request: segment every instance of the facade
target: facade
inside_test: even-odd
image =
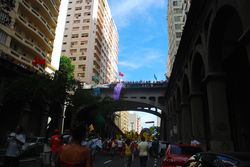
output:
[[[192,2],[180,44],[177,53],[176,58],[167,88],[166,93],[166,107],[167,112],[163,120],[162,127],[165,133],[165,139],[171,142],[181,141],[189,144],[192,136],[197,140],[201,142],[201,146],[206,150],[217,151],[234,151],[249,152],[250,148],[250,130],[249,132],[250,102],[250,82],[249,78],[250,74],[250,22],[249,18],[250,12],[250,0],[221,0],[213,1],[200,0]],[[176,130],[176,133],[169,133]]]
[[[183,28],[185,24],[187,18],[187,14],[190,7],[191,1],[192,0],[169,0],[168,5],[168,15],[167,19],[168,25],[168,33],[169,39],[168,37],[169,42],[168,49],[168,53],[167,72],[167,76],[169,77],[171,73],[177,50],[181,39]]]
[[[78,80],[83,83],[89,84],[98,83],[109,83],[113,82],[117,80],[118,66],[117,68],[118,60],[118,33],[114,22],[112,18],[111,14],[107,0],[69,0],[63,42],[61,55],[65,55],[69,57],[72,61],[75,66],[74,77]]]
[[[128,131],[128,112],[126,111],[119,111],[121,112],[116,112],[117,117],[115,118],[115,122],[116,126],[118,126],[120,130],[124,133]]]
[[[55,31],[57,23],[57,19],[59,12],[60,0],[49,0],[45,1],[33,0],[21,0],[17,1],[13,0],[8,0],[1,1],[0,8],[0,59],[2,62],[5,61],[12,64],[20,67],[28,71],[44,73],[46,68],[53,70],[55,70],[51,65],[51,59],[53,47],[53,43],[55,38]],[[34,60],[36,62],[34,65]]]
[[[138,117],[136,113],[129,113],[128,118],[128,128],[129,126],[128,131],[134,130],[132,131],[134,131],[138,133],[140,133],[141,129],[141,121],[140,117]]]

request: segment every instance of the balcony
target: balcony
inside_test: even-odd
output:
[[[52,10],[53,15],[57,17],[59,13],[59,10],[54,1],[55,0],[45,0],[45,3],[49,6],[47,7],[46,5],[47,9],[48,7],[51,12]],[[38,0],[40,1],[42,0]]]
[[[48,36],[50,39],[54,39],[55,33],[53,29],[51,28],[50,27],[46,21],[40,14],[30,7],[29,8],[29,4],[26,1],[22,0],[22,2],[20,3],[23,8],[20,8],[20,12],[23,13],[25,13],[25,18],[26,16],[28,20],[32,20],[32,22],[36,25],[38,25],[39,29],[46,34],[48,34]]]
[[[41,48],[40,48],[31,41],[27,39],[24,36],[17,32],[15,32],[15,34],[14,39],[16,39],[12,41],[15,43],[18,43],[15,45],[19,46],[28,53],[33,53],[34,57],[38,55],[39,56],[42,58],[46,58],[44,57],[44,53]]]
[[[22,29],[33,37],[35,41],[37,41],[41,47],[46,48],[44,49],[51,52],[52,50],[53,49],[48,40],[45,40],[45,35],[40,32],[35,26],[30,23],[28,23],[28,22],[24,17],[19,15],[17,21],[18,24]]]
[[[43,16],[50,26],[52,26],[55,30],[57,22],[57,18],[58,14],[57,15],[53,15],[50,10],[45,3],[41,0],[33,0],[29,2],[32,3],[33,8],[34,10],[39,9],[39,14]],[[25,0],[21,0],[23,1]]]

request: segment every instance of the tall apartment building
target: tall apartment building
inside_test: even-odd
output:
[[[168,41],[169,39],[168,54],[167,70],[167,74],[168,78],[170,76],[177,51],[181,39],[183,28],[183,27],[185,24],[187,18],[187,14],[189,10],[191,4],[191,0],[169,0],[168,3],[168,21],[167,19],[168,25]]]
[[[53,47],[53,43],[55,38],[55,31],[57,24],[57,20],[59,13],[60,0],[17,0],[1,0],[0,9],[0,62],[7,62],[13,65],[19,66],[29,71],[35,72],[39,72],[44,73],[46,68],[50,68],[51,70],[55,70],[51,65],[51,59]],[[34,60],[36,60],[38,64],[34,64]]]
[[[117,66],[118,62],[118,33],[114,22],[112,18],[109,6],[107,0],[69,0],[65,28],[63,43],[62,48],[62,55],[69,56],[75,66],[74,77],[78,80],[84,83],[90,84],[97,83],[109,83],[117,80],[117,76],[118,70]]]
[[[119,127],[121,131],[126,132],[128,131],[128,112],[126,111],[122,111],[120,112],[116,112],[117,116],[115,119],[115,124]]]
[[[134,113],[129,113],[128,116],[128,128],[129,126],[128,131],[134,130],[133,131],[140,133],[141,129],[141,118],[136,115],[138,114]]]

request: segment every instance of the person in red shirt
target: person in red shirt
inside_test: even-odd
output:
[[[51,166],[54,167],[55,167],[55,161],[56,163],[57,156],[60,150],[62,144],[62,140],[60,135],[60,131],[57,129],[55,129],[52,136],[51,137]]]

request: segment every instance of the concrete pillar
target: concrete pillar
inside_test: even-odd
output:
[[[233,143],[231,137],[231,133],[229,120],[228,105],[227,98],[226,85],[222,74],[216,73],[212,73],[214,74],[209,74],[206,79],[207,89],[208,100],[210,124],[210,144],[211,150],[216,151],[230,151],[234,150],[233,145]]]
[[[192,123],[190,111],[190,104],[186,103],[182,103],[181,105],[182,117],[182,122],[181,126],[182,132],[182,139],[183,143],[190,143],[192,135]]]
[[[192,92],[190,96],[191,112],[192,124],[192,128],[193,136],[198,140],[201,142],[203,148],[206,149],[206,144],[205,133],[204,122],[203,105],[202,92]]]
[[[60,130],[61,134],[63,134],[64,126],[65,112],[66,108],[66,104],[62,105],[61,106],[61,112],[59,116],[58,117],[58,129]]]

